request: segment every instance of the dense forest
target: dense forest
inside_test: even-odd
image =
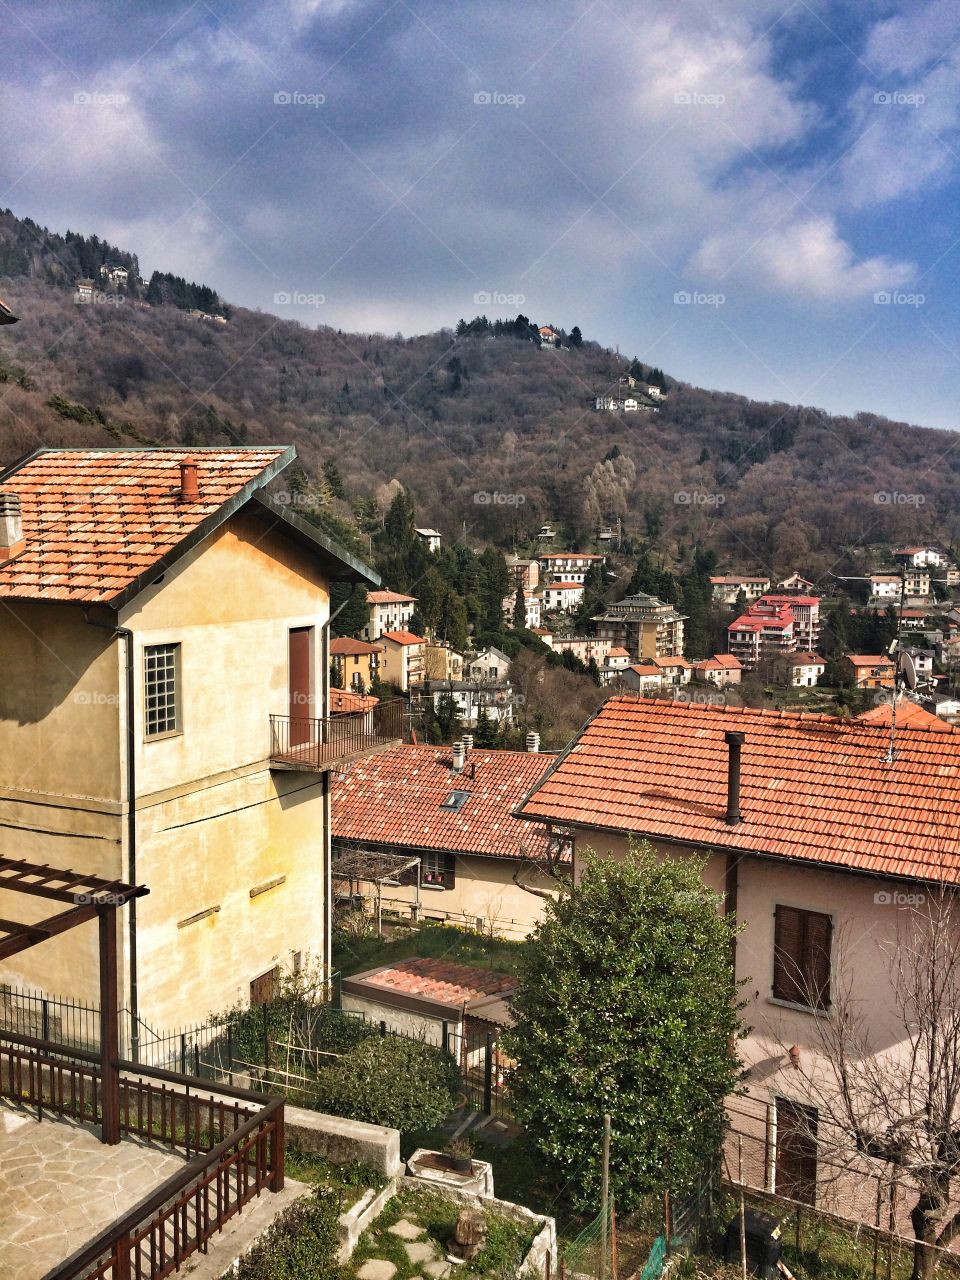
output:
[[[174,306],[73,305],[74,276],[93,272],[96,258],[138,269],[136,256],[94,238],[55,235],[8,213],[0,215],[0,293],[22,319],[0,331],[0,465],[41,444],[286,442],[298,446],[302,469],[286,483],[292,500],[319,510],[331,529],[368,552],[401,485],[416,503],[417,521],[441,530],[448,545],[532,549],[540,526],[552,521],[558,546],[595,545],[599,527],[619,524],[624,562],[646,555],[656,571],[692,573],[698,548],[712,551],[717,568],[775,573],[800,569],[810,578],[863,571],[863,547],[922,537],[957,543],[958,436],[868,416],[837,417],[813,407],[757,402],[692,386],[639,360],[623,358],[551,320],[561,345],[540,345],[534,318],[451,320],[451,328],[415,337],[347,333],[235,307],[227,324],[205,324],[178,307],[221,308],[216,292],[166,276]],[[630,369],[668,392],[658,412],[628,414],[594,410],[595,397],[616,392]]]

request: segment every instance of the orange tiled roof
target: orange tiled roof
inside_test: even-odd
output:
[[[715,670],[719,669],[742,670],[742,663],[732,654],[716,654],[707,659],[697,661],[694,665],[695,669],[702,669]]]
[[[384,631],[381,636],[403,646],[426,643],[425,639],[408,631],[403,630],[399,631]]]
[[[283,447],[222,449],[42,449],[0,478],[0,490],[20,495],[26,548],[20,555],[0,567],[0,598],[89,603],[113,601],[151,569],[161,570],[162,562],[232,499],[260,488],[295,455]],[[180,502],[180,463],[192,459],[198,466],[199,500]]]
[[[615,697],[607,701],[515,811],[519,815],[719,849],[745,851],[893,876],[960,882],[960,735],[907,726],[897,733],[896,759],[887,763],[888,729],[833,717]],[[745,819],[734,827],[725,822],[728,750],[723,736],[726,730],[743,731],[741,808]]]
[[[344,781],[333,785],[331,807],[333,837],[342,840],[417,849],[433,849],[510,858],[545,854],[547,834],[540,824],[519,824],[511,818],[511,810],[552,762],[553,755],[499,750],[472,749],[462,773],[453,774],[450,748],[403,744],[356,762]],[[453,789],[468,790],[470,797],[459,811],[440,808]]]
[[[929,712],[906,697],[900,696],[896,704],[896,726],[926,727],[931,730],[953,732],[952,728],[941,718]],[[891,725],[893,706],[892,701],[885,702],[860,714],[855,718],[863,723],[875,725]]]
[[[483,997],[494,995],[507,995],[516,989],[519,981],[514,976],[437,959],[413,958],[396,962],[389,966],[357,975],[351,980],[389,989],[402,994],[417,996],[454,1007],[461,1007]]]
[[[878,667],[893,668],[894,664],[891,658],[887,654],[872,655],[846,654],[844,657],[850,664],[856,667]]]
[[[555,590],[584,590],[583,584],[576,582],[559,582],[546,584],[545,591]]]
[[[330,655],[349,656],[366,656],[384,652],[384,646],[348,637],[336,637],[330,641],[329,649]]]
[[[367,601],[371,604],[402,603],[415,602],[416,597],[403,594],[388,590],[376,590],[367,592]]]
[[[330,688],[329,693],[329,710],[332,715],[369,710],[378,704],[379,700],[375,695],[359,695],[351,691]]]
[[[642,677],[654,677],[658,678],[662,676],[661,668],[652,662],[647,664],[633,664],[627,669]]]

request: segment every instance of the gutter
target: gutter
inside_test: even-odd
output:
[[[323,926],[323,961],[326,980],[332,984],[332,831],[330,807],[330,774],[328,770],[321,773],[323,806],[322,827],[322,848],[324,887]],[[320,627],[322,668],[320,681],[322,719],[329,716],[330,627],[332,623],[349,602],[349,595]]]
[[[114,623],[102,622],[90,617],[88,608],[84,608],[83,615],[85,623],[108,631],[125,642],[124,656],[127,748],[126,758],[127,846],[128,856],[127,883],[136,884],[137,829],[134,688],[134,636],[132,631]],[[137,898],[132,898],[128,904],[129,995],[131,1028],[131,1057],[134,1062],[139,1062],[139,1015],[137,947]]]

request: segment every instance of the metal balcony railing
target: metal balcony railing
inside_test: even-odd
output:
[[[379,748],[403,742],[403,700],[395,699],[380,703],[368,710],[318,718],[270,715],[271,740],[270,761],[273,768],[320,772],[336,768],[338,764]]]

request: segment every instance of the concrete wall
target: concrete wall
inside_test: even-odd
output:
[[[400,1170],[400,1132],[396,1130],[288,1105],[284,1107],[286,1143],[317,1154],[332,1163],[339,1164],[357,1162],[390,1178],[396,1177]]]

